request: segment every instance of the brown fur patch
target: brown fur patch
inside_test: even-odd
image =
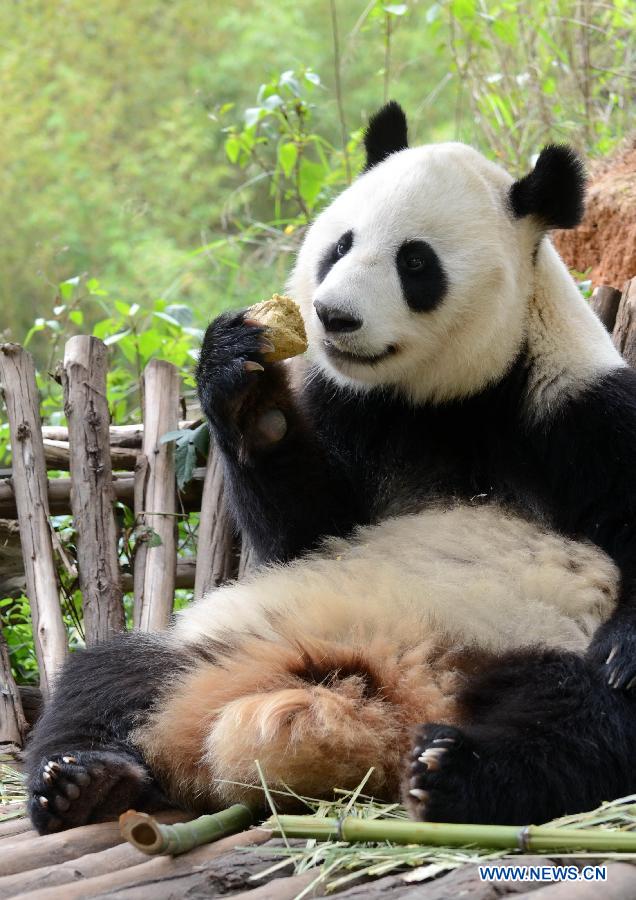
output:
[[[164,695],[148,723],[138,730],[136,739],[148,761],[174,799],[200,810],[243,800],[261,806],[263,798],[260,788],[254,761],[258,758],[271,789],[287,786],[300,795],[318,797],[331,796],[334,787],[355,788],[371,766],[376,768],[366,788],[376,795],[394,799],[398,796],[401,761],[408,749],[412,727],[420,722],[452,719],[454,676],[442,666],[439,678],[430,663],[436,649],[429,641],[404,653],[387,642],[377,641],[364,647],[305,639],[280,642],[249,640],[220,666],[203,663],[179,679]]]

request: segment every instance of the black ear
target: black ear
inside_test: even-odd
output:
[[[582,162],[573,150],[565,145],[548,145],[541,151],[534,168],[530,173],[513,184],[510,191],[510,201],[513,212],[517,217],[534,216],[546,229],[557,228],[574,228],[581,220],[584,212],[585,174]]]
[[[364,172],[383,160],[391,154],[407,148],[408,144],[406,115],[399,104],[394,101],[390,101],[371,117],[363,139],[366,151],[366,162]]]

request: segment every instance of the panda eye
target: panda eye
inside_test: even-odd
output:
[[[425,266],[425,260],[420,256],[412,255],[406,258],[405,263],[406,268],[411,271],[417,271],[421,269]]]
[[[347,252],[347,248],[346,244],[343,240],[339,240],[336,246],[336,253],[338,257],[343,257]]]

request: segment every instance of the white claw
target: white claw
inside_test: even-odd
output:
[[[422,789],[414,788],[409,791],[410,795],[419,800],[423,802],[428,801],[428,792]]]
[[[438,738],[433,740],[431,743],[434,745],[436,744],[440,744],[444,746],[447,746],[455,743],[455,738],[449,736],[449,737]]]
[[[61,758],[65,764],[76,764],[78,760],[74,757],[70,756],[65,756]]]
[[[43,774],[43,779],[46,784],[51,784],[52,778],[50,772],[49,772],[45,770]]]
[[[48,800],[45,796],[40,796],[39,799],[39,803],[43,808],[47,808],[48,806]]]
[[[616,655],[618,651],[618,645],[614,645],[611,651],[606,660],[606,665],[609,664]]]
[[[420,762],[424,763],[429,771],[436,771],[440,768],[441,758],[447,750],[444,748],[428,748],[419,758]]]

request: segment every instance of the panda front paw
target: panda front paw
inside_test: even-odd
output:
[[[594,666],[598,668],[609,687],[615,690],[622,690],[632,693],[636,692],[636,628],[632,622],[611,628],[604,632],[599,633],[589,648],[588,657]]]
[[[280,406],[281,394],[287,394],[286,381],[278,365],[265,362],[264,355],[275,348],[265,335],[265,329],[247,319],[243,311],[222,314],[209,325],[204,338],[196,374],[199,395],[203,409],[218,440],[226,446],[259,447],[278,442],[286,433],[287,423]]]
[[[28,812],[35,827],[41,835],[112,818],[134,805],[143,806],[150,802],[155,807],[165,805],[165,799],[154,785],[148,770],[132,756],[123,752],[101,751],[70,751],[66,753],[54,754],[43,760],[29,780]]]

